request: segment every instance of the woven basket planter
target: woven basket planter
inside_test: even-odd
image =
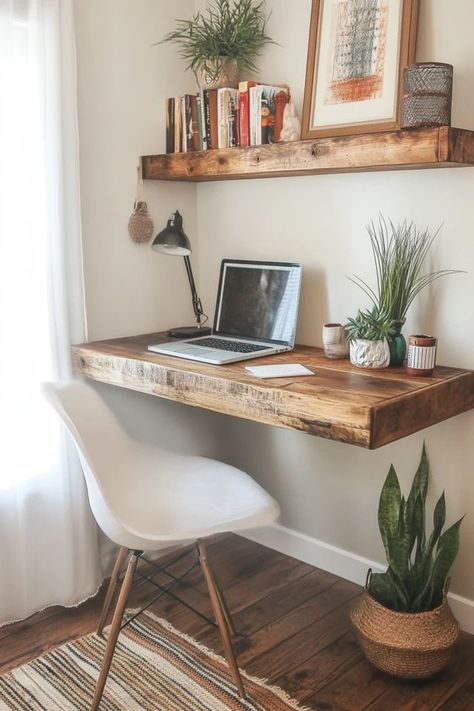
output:
[[[384,607],[365,591],[355,604],[351,612],[351,619],[356,631],[359,642],[368,660],[377,668],[394,676],[407,679],[424,679],[432,676],[441,670],[449,661],[453,647],[459,635],[459,629],[445,598],[439,607],[428,612],[414,613],[397,612]]]

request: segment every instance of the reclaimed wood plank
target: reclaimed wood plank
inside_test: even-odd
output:
[[[467,130],[448,127],[431,127],[388,131],[372,134],[364,134],[323,138],[242,148],[234,148],[195,152],[142,156],[143,178],[155,180],[176,180],[195,181],[311,175],[325,173],[416,168],[451,167],[458,165],[471,165],[474,161],[474,132]]]
[[[130,389],[217,412],[373,449],[456,415],[474,408],[474,371],[437,366],[431,378],[409,377],[402,368],[390,368],[373,372],[355,367],[347,360],[327,360],[320,348],[297,345],[293,351],[266,357],[265,364],[281,364],[287,362],[300,362],[315,374],[307,377],[261,380],[251,375],[244,367],[249,364],[261,364],[260,358],[221,366],[205,364],[149,352],[146,345],[166,340],[166,336],[161,333],[77,345],[72,348],[73,367],[77,373],[94,380]]]

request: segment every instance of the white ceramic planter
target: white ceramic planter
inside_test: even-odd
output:
[[[390,352],[388,343],[386,339],[377,341],[364,339],[353,339],[350,344],[350,359],[351,363],[359,367],[366,368],[374,368],[378,369],[387,367],[390,362]]]

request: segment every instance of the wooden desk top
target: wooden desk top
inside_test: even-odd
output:
[[[431,378],[408,377],[401,367],[370,371],[352,366],[348,360],[327,360],[321,349],[298,345],[292,352],[220,366],[200,363],[149,352],[146,345],[171,339],[160,333],[76,345],[72,349],[73,365],[76,372],[91,379],[150,394],[217,412],[296,430],[330,439],[374,449],[468,410],[474,407],[474,372],[438,366]],[[287,362],[303,364],[314,372],[314,376],[262,380],[250,375],[245,369],[245,365],[263,365]]]

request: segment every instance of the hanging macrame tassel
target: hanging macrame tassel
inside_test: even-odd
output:
[[[154,227],[153,222],[148,212],[147,204],[143,199],[143,182],[140,165],[137,168],[137,189],[136,198],[133,211],[128,222],[128,231],[130,236],[133,241],[140,243],[148,242],[152,238]]]

